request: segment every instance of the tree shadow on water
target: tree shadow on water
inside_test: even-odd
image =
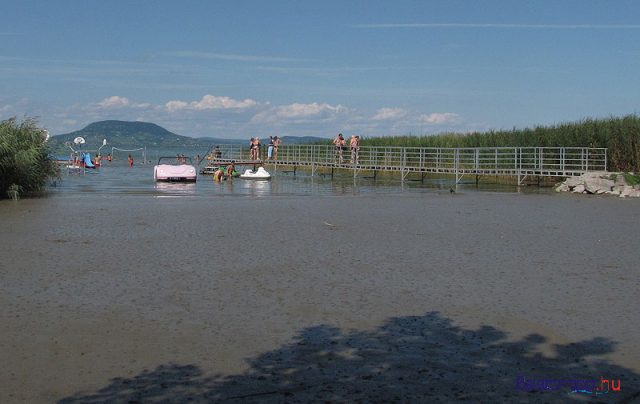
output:
[[[322,325],[305,329],[288,344],[250,360],[250,369],[242,374],[222,377],[208,376],[195,365],[164,364],[152,371],[145,371],[131,378],[117,378],[95,393],[81,393],[62,399],[59,403],[146,402],[307,402],[311,401],[402,402],[448,401],[499,402],[544,402],[591,401],[628,403],[640,401],[640,376],[630,370],[596,357],[614,351],[615,343],[604,337],[558,346],[553,357],[544,356],[537,352],[537,346],[546,341],[543,336],[532,334],[518,341],[507,341],[505,332],[489,326],[473,330],[459,328],[437,312],[424,315],[392,318],[375,330],[344,333],[338,328]],[[619,390],[599,393],[573,392],[569,384],[546,385],[546,391],[532,380],[594,380],[601,384],[601,378],[616,380]]]

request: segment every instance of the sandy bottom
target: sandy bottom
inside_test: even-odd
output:
[[[33,200],[0,201],[1,244],[0,281],[0,402],[196,401],[240,400],[305,402],[313,400],[366,401],[464,400],[499,402],[590,400],[614,401],[640,399],[640,274],[639,201],[565,195],[528,195],[470,192],[451,195],[436,193],[380,196],[164,198],[120,195],[75,198],[64,196]],[[602,395],[571,393],[568,387],[546,392],[525,392],[515,383],[520,379],[619,379],[622,390]]]

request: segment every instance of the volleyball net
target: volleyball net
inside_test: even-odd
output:
[[[115,147],[111,147],[111,155],[113,159],[120,158],[126,159],[130,155],[136,160],[140,161],[143,165],[147,163],[147,158],[146,147],[143,147],[131,149],[124,149]]]

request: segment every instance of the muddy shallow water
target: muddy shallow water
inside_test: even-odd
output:
[[[640,355],[637,332],[640,325],[638,201],[568,195],[486,191],[463,187],[451,195],[448,183],[404,187],[398,182],[372,184],[366,181],[315,179],[286,175],[261,183],[237,180],[217,185],[205,178],[192,185],[176,184],[155,185],[148,177],[150,167],[114,167],[111,171],[64,178],[47,198],[0,202],[2,261],[0,273],[0,362],[0,402],[171,400],[208,401],[230,399],[279,401],[340,400],[486,400],[527,401],[538,397],[551,402],[583,397],[565,390],[531,394],[515,389],[517,376],[594,379],[614,377],[622,379],[622,391],[600,396],[604,401],[625,398],[639,391]]]

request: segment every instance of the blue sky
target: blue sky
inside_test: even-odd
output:
[[[144,0],[0,1],[0,118],[33,116],[54,135],[73,131],[99,120],[111,119],[151,121],[183,136],[211,136],[244,139],[255,136],[286,135],[333,137],[337,132],[374,136],[478,131],[518,128],[637,113],[640,105],[640,1],[589,0],[515,1],[448,0],[436,1],[242,1]]]

